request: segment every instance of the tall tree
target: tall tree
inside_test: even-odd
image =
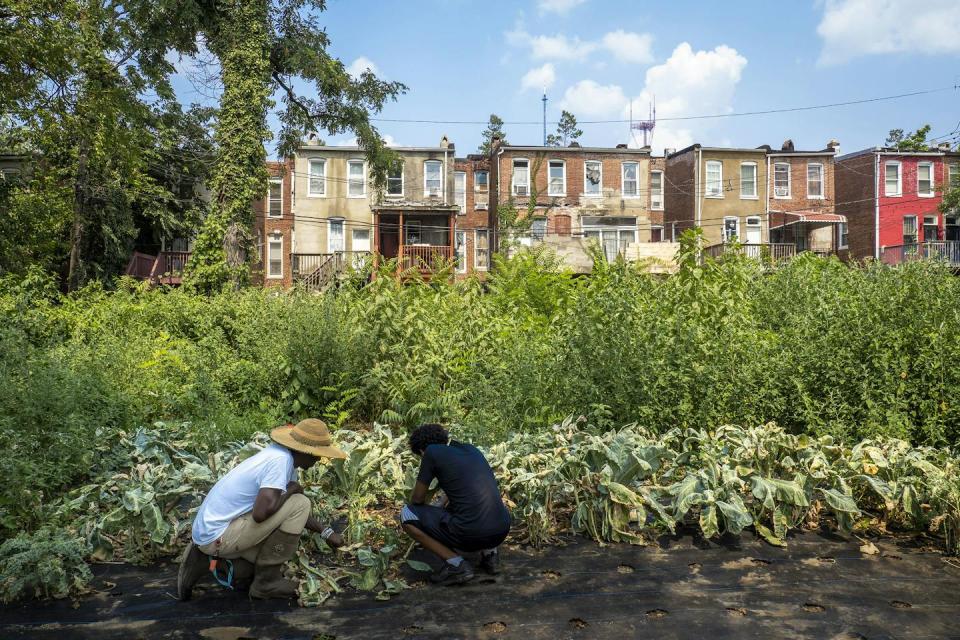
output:
[[[582,136],[583,131],[578,128],[576,117],[570,112],[563,110],[559,120],[556,134],[549,134],[547,137],[547,146],[566,146],[571,142]]]
[[[903,129],[891,129],[885,142],[885,146],[894,148],[903,151],[926,151],[929,147],[927,137],[932,127],[928,124],[923,126],[913,133],[906,134]]]
[[[482,133],[482,141],[478,151],[484,155],[489,155],[491,149],[493,136],[498,136],[504,144],[507,142],[503,127],[504,123],[502,119],[495,114],[491,114],[487,126]]]

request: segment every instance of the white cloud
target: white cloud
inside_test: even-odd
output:
[[[541,13],[551,13],[564,14],[576,7],[585,3],[587,0],[538,0],[537,7]]]
[[[556,77],[554,66],[552,63],[545,63],[543,66],[530,69],[523,77],[521,83],[522,90],[526,90],[531,89],[539,91],[548,89],[555,83]]]
[[[379,70],[373,61],[363,56],[360,56],[351,63],[346,69],[347,73],[355,79],[359,78],[362,73],[368,70],[377,75],[379,75]]]
[[[623,109],[628,101],[621,87],[617,85],[601,85],[592,80],[582,80],[566,90],[560,104],[561,109],[570,111],[579,117],[601,117],[618,115]]]
[[[357,138],[355,136],[337,140],[335,140],[328,143],[329,146],[339,146],[354,147],[358,146]],[[389,134],[381,134],[386,146],[391,147],[395,147],[402,146]]]
[[[653,37],[649,34],[641,34],[619,30],[605,34],[602,40],[603,46],[617,59],[623,62],[642,64],[650,64],[653,60],[652,45]]]
[[[927,0],[920,2],[901,0],[825,0],[824,15],[816,30],[824,42],[819,60],[820,64],[838,64],[858,56],[890,53],[917,52],[931,54],[960,52],[960,3],[955,0]]]

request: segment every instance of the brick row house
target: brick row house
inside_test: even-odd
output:
[[[455,158],[454,191],[454,201],[458,208],[456,222],[454,247],[457,265],[456,270],[458,277],[471,273],[486,273],[491,267],[491,249],[494,238],[492,230],[496,227],[496,209],[491,206],[490,171],[490,159],[484,155],[472,154],[464,158]]]
[[[846,257],[859,260],[871,258],[893,265],[912,258],[925,257],[947,260],[954,266],[960,266],[960,212],[941,213],[942,192],[947,186],[960,184],[960,155],[946,147],[925,151],[905,151],[879,147],[869,148],[842,156],[836,161],[837,211],[845,216],[848,222]]]

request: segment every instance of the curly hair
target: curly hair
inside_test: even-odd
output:
[[[449,440],[449,434],[441,425],[434,423],[422,424],[410,434],[409,443],[412,451],[417,455],[422,455],[426,448],[432,444],[447,444]]]

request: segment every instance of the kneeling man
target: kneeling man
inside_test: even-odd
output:
[[[460,584],[471,580],[474,574],[471,566],[459,553],[480,551],[480,568],[493,575],[498,572],[498,547],[507,536],[510,526],[510,515],[502,500],[499,488],[492,470],[481,452],[472,445],[450,440],[447,431],[437,424],[424,424],[410,435],[410,445],[413,452],[423,459],[410,502],[401,512],[402,528],[426,549],[440,557],[444,562],[441,569],[430,576],[433,582],[446,585]],[[435,477],[447,500],[446,508],[425,504],[429,486]]]
[[[283,565],[297,552],[300,536],[304,529],[320,533],[334,547],[342,545],[344,540],[329,527],[324,527],[311,513],[311,505],[298,481],[298,469],[309,469],[321,458],[345,458],[346,454],[334,446],[326,425],[322,420],[306,419],[297,424],[279,427],[271,431],[272,444],[236,466],[215,484],[201,504],[192,527],[192,541],[183,555],[178,576],[178,598],[187,601],[196,582],[212,569],[211,559],[244,560],[254,565],[254,577],[248,593],[253,598],[291,598],[297,596],[297,583],[283,578]]]

